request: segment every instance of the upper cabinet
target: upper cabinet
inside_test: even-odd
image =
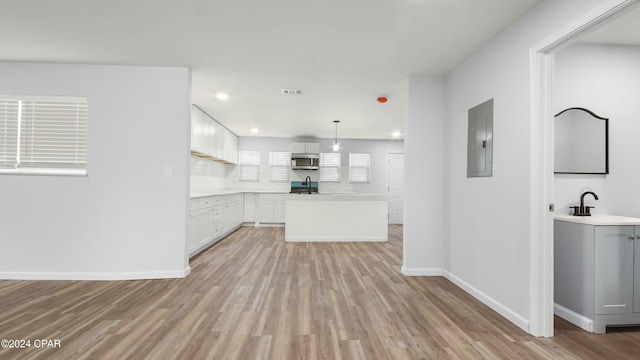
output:
[[[192,105],[191,120],[191,152],[193,155],[225,163],[236,164],[238,156],[238,137],[197,107]]]
[[[291,153],[296,154],[306,153],[317,154],[320,152],[320,144],[318,143],[292,143],[291,146]]]

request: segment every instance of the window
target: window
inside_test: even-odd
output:
[[[350,168],[349,181],[352,183],[369,183],[370,167],[370,153],[350,153],[350,161],[349,170]]]
[[[87,123],[87,98],[60,97],[50,96],[0,96],[0,172],[18,174],[49,174],[86,175]]]
[[[319,180],[322,182],[340,182],[341,153],[320,153],[320,176]]]
[[[239,181],[250,181],[257,182],[259,181],[260,159],[260,151],[239,151]]]
[[[289,152],[269,152],[270,178],[270,182],[285,182],[289,181],[290,154]]]

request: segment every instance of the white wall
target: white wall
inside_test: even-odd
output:
[[[569,214],[569,206],[578,205],[581,192],[593,190],[599,197],[598,202],[588,197],[588,205],[596,205],[592,212],[596,214],[611,214],[636,217],[640,217],[640,177],[640,168],[637,164],[640,157],[640,146],[638,146],[638,134],[640,134],[640,103],[637,98],[640,93],[640,47],[576,44],[557,53],[555,57],[555,77],[553,97],[554,114],[568,107],[582,107],[587,108],[601,116],[609,118],[609,147],[610,175],[575,175],[555,174],[555,194],[556,212]]]
[[[445,226],[445,190],[444,155],[445,151],[444,136],[445,115],[444,110],[444,79],[439,77],[411,76],[408,82],[408,102],[407,117],[405,121],[405,194],[404,198],[403,257],[402,273],[409,275],[441,275],[446,262],[444,234]]]
[[[466,60],[445,78],[445,107],[444,111],[428,99],[439,97],[436,85],[432,83],[416,90],[410,80],[409,113],[407,120],[405,144],[405,158],[409,166],[406,172],[406,190],[413,195],[405,200],[404,267],[429,272],[434,269],[443,269],[447,277],[526,331],[529,325],[529,261],[530,241],[541,241],[531,238],[529,198],[531,190],[530,181],[531,122],[530,115],[529,48],[602,2],[597,0],[572,0],[558,1],[542,0],[521,18]],[[491,98],[495,98],[494,109],[494,121],[493,176],[486,178],[466,178],[467,110]],[[427,155],[426,144],[430,143],[437,148],[437,138],[420,145],[413,143],[438,133],[439,125],[430,123],[431,118],[437,118],[444,114],[443,164],[431,161],[415,162],[416,157]],[[433,173],[444,173],[443,187],[432,190],[415,190],[420,180],[433,176],[433,186],[437,186],[439,180]],[[444,201],[427,195],[426,191],[446,191]],[[442,231],[433,217],[447,220]],[[438,211],[445,211],[443,219],[439,217]]]
[[[329,183],[323,182],[319,183],[319,191],[324,192],[351,192],[371,194],[387,194],[387,153],[403,153],[403,140],[369,140],[339,139],[342,166],[340,183]],[[320,152],[332,152],[333,139],[260,137],[239,137],[239,150],[261,150],[261,157],[260,182],[238,182],[237,166],[227,165],[227,189],[254,190],[266,190],[290,192],[290,182],[269,182],[269,151],[283,151],[290,152],[292,142],[301,142],[320,143]],[[370,153],[370,182],[366,184],[349,184],[349,152],[359,152]],[[290,181],[304,181],[306,176],[310,176],[313,181],[319,181],[319,171],[297,171],[290,170]]]
[[[1,202],[0,215],[0,278],[67,279],[112,279],[182,277],[188,272],[188,256],[186,250],[186,220],[189,185],[190,73],[186,68],[175,68],[18,63],[0,63],[0,94],[87,96],[88,100],[88,177],[0,175]],[[167,165],[172,168],[173,176],[165,179],[164,170]]]

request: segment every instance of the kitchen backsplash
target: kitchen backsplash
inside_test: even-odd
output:
[[[310,171],[289,170],[289,180],[284,182],[271,182],[269,179],[269,165],[264,165],[260,166],[260,181],[256,182],[252,182],[238,181],[238,166],[231,166],[227,165],[226,188],[230,190],[263,191],[290,192],[290,181],[304,181],[307,176],[311,177],[312,181],[319,181],[319,171]],[[319,192],[344,193],[348,193],[353,192],[353,186],[348,180],[348,175],[345,177],[348,172],[348,167],[342,167],[342,181],[338,183],[319,182]]]
[[[224,164],[208,160],[193,156],[191,156],[191,167],[190,190],[191,194],[211,193],[224,191],[226,186],[226,173]]]

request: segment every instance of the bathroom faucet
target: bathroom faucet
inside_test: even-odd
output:
[[[580,207],[583,208],[584,208],[584,197],[589,194],[593,195],[593,196],[595,200],[599,200],[598,196],[593,192],[591,191],[587,191],[582,194],[580,198]]]
[[[588,191],[581,194],[580,199],[580,206],[571,206],[575,210],[574,211],[573,215],[578,216],[591,216],[590,209],[594,207],[592,206],[584,206],[584,197],[589,194],[593,196],[595,200],[599,200],[598,196],[593,192],[592,191]]]

